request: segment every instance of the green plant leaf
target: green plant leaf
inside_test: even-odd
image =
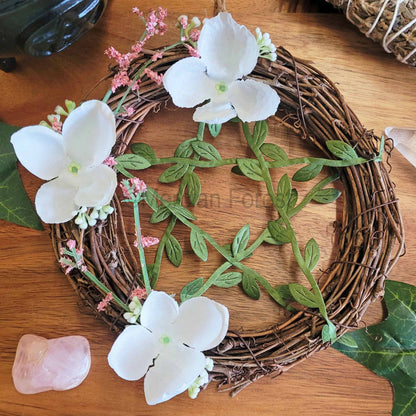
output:
[[[203,279],[204,278],[200,277],[187,284],[182,290],[180,294],[180,298],[182,302],[183,302],[195,296],[195,295],[201,288],[203,284]]]
[[[354,149],[348,144],[342,141],[336,140],[330,140],[326,142],[326,145],[329,151],[334,155],[339,158],[343,160],[349,161],[358,158],[358,156]]]
[[[256,274],[252,271],[244,271],[242,278],[242,287],[244,291],[247,295],[253,299],[258,300],[260,297],[260,289],[256,281]]]
[[[207,262],[208,255],[208,251],[206,243],[202,233],[199,231],[192,229],[191,228],[190,236],[190,240],[191,246],[194,252],[199,258],[205,262],[206,260]]]
[[[305,182],[310,180],[314,178],[320,173],[322,169],[322,165],[317,163],[312,163],[305,166],[300,169],[294,174],[292,178],[294,181],[301,182]]]
[[[221,157],[217,149],[212,145],[206,142],[198,141],[193,141],[191,144],[194,150],[199,156],[209,160],[221,160]]]
[[[215,138],[218,136],[221,130],[222,124],[208,124],[208,129],[211,135]]]
[[[173,202],[168,204],[168,208],[176,217],[180,219],[182,217],[186,218],[190,220],[196,220],[196,217],[187,209],[179,204],[175,202]]]
[[[288,284],[284,284],[282,285],[278,285],[273,288],[273,292],[279,295],[279,297],[283,299],[292,300],[294,299],[289,288],[289,286]]]
[[[166,219],[171,215],[171,212],[166,206],[160,205],[152,215],[150,221],[150,223],[154,223],[152,224],[158,223]]]
[[[284,174],[279,181],[277,189],[276,198],[277,205],[278,207],[283,209],[284,208],[288,205],[289,200],[291,196],[291,182],[287,174]]]
[[[182,249],[179,242],[178,241],[172,234],[169,234],[169,236],[166,242],[165,246],[165,250],[168,258],[172,263],[173,264],[178,267],[181,263],[183,254],[182,253]]]
[[[122,165],[119,164],[114,166],[118,172],[122,174],[126,177],[129,178],[134,178],[134,175],[133,175],[126,170]]]
[[[131,147],[132,152],[137,155],[141,156],[147,160],[151,163],[155,161],[157,158],[155,153],[151,147],[151,146],[146,143],[133,143]]]
[[[178,164],[173,165],[168,168],[163,172],[162,173],[159,178],[159,182],[164,183],[170,183],[174,182],[178,180],[184,176],[188,169],[189,165],[177,163]]]
[[[42,224],[33,207],[31,202],[28,197],[21,181],[16,165],[17,159],[15,155],[13,147],[10,142],[10,136],[20,128],[12,126],[0,122],[0,218],[23,226],[39,230],[43,230]]]
[[[267,136],[268,132],[268,125],[266,120],[260,120],[262,121],[257,121],[254,126],[252,138],[254,146],[258,148],[263,144]]]
[[[355,342],[355,346],[349,346],[342,342],[343,337],[333,345],[334,348],[362,364],[374,372],[390,381],[394,390],[394,400],[392,412],[392,416],[412,416],[416,411],[416,294],[416,287],[405,283],[387,280],[385,284],[385,294],[384,298],[388,313],[387,319],[382,323],[348,333]]]
[[[272,238],[274,239],[275,243],[279,245],[289,243],[291,242],[291,237],[289,231],[280,223],[282,222],[278,220],[276,221],[269,221],[268,225],[268,229],[270,233]]]
[[[150,192],[146,192],[145,195],[145,201],[152,210],[155,211],[159,208],[158,207],[157,201],[154,195]]]
[[[320,255],[320,250],[318,245],[316,241],[312,238],[307,243],[305,247],[304,258],[306,264],[309,270],[311,271],[315,268],[319,261]]]
[[[237,159],[237,162],[238,166],[243,174],[249,178],[256,181],[262,181],[264,180],[262,174],[261,168],[259,163],[257,160],[251,159]]]
[[[334,188],[328,188],[324,189],[321,189],[316,192],[313,196],[312,200],[319,203],[324,204],[330,203],[334,201],[341,195],[340,191]]]
[[[195,172],[188,171],[185,177],[186,181],[188,194],[189,198],[190,201],[193,206],[196,206],[200,197],[201,193],[201,183],[197,174],[193,173]]]
[[[238,284],[242,281],[242,273],[238,272],[230,272],[222,274],[215,280],[214,285],[216,286],[224,288],[229,288],[234,286]]]
[[[237,175],[241,176],[245,176],[243,172],[242,173],[241,169],[236,165],[232,167],[231,172]]]
[[[298,193],[296,189],[294,188],[291,189],[290,197],[289,199],[287,208],[290,209],[294,208],[296,205],[298,198]]]
[[[285,151],[279,146],[275,144],[271,143],[264,143],[260,148],[261,152],[266,156],[274,160],[283,163],[281,164],[286,163],[289,159]]]
[[[184,141],[177,147],[174,153],[174,156],[179,158],[188,158],[192,155],[193,151],[192,142],[193,142],[199,139],[196,138],[192,138]]]
[[[353,336],[350,335],[352,334],[347,333],[337,339],[337,343],[338,343],[351,348],[358,348],[358,345]]]
[[[333,343],[335,342],[337,337],[336,333],[336,329],[335,325],[331,322],[327,320],[327,324],[323,327],[321,336],[324,343],[329,342]]]
[[[318,308],[319,306],[316,301],[314,295],[310,290],[303,286],[299,284],[295,283],[291,283],[288,285],[291,294],[294,300],[303,305],[309,308]]]
[[[250,228],[248,224],[246,224],[238,231],[233,241],[231,249],[232,249],[233,256],[235,256],[246,248],[249,239],[250,233]]]
[[[124,169],[138,170],[142,170],[147,168],[151,166],[150,162],[142,156],[134,154],[124,154],[119,156],[115,159],[117,163],[116,168],[119,169],[120,167]]]

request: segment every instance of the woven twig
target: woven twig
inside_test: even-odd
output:
[[[416,0],[327,0],[327,1],[343,10],[348,20],[358,27],[361,32],[376,42],[382,45],[386,52],[394,54],[398,60],[412,66],[416,66]]]
[[[403,229],[399,209],[392,184],[384,163],[371,162],[339,170],[345,193],[342,223],[336,259],[319,281],[330,319],[337,327],[338,336],[349,328],[356,327],[369,304],[383,294],[384,280],[403,249]],[[345,102],[335,85],[316,69],[307,63],[293,57],[286,50],[278,48],[276,62],[260,61],[251,76],[271,85],[280,95],[281,103],[276,117],[281,123],[297,133],[302,140],[307,140],[327,155],[325,142],[336,138],[353,146],[360,157],[372,158],[379,151],[380,139],[364,128]],[[256,335],[247,335],[230,332],[220,345],[208,353],[215,362],[212,378],[218,381],[220,390],[231,390],[233,395],[254,381],[268,374],[280,374],[314,353],[327,347],[322,341],[320,333],[325,321],[313,311],[307,310],[297,313],[285,322],[270,328],[259,328]],[[57,258],[67,239],[73,238],[83,245],[87,268],[127,304],[132,288],[136,285],[140,270],[127,239],[120,202],[115,195],[112,204],[116,211],[104,221],[82,233],[73,222],[52,226],[52,236]],[[122,155],[148,113],[167,104],[171,98],[164,89],[144,77],[140,86],[140,100],[135,93],[129,93],[125,105],[135,109],[134,115],[129,119],[119,118],[117,125],[117,140],[112,156]],[[83,302],[118,333],[127,324],[122,315],[123,311],[114,303],[104,313],[98,313],[96,306],[103,296],[82,274],[75,270],[67,275]],[[189,55],[186,48],[178,47],[153,64],[151,68],[163,74],[173,63]],[[153,52],[145,52],[131,69],[131,77]],[[109,103],[114,109],[124,90],[109,99]]]

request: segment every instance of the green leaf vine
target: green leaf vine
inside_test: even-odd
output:
[[[240,285],[244,293],[252,299],[260,299],[262,287],[276,303],[292,312],[299,311],[293,306],[297,304],[306,309],[316,309],[325,321],[321,335],[324,342],[334,342],[336,338],[336,327],[329,317],[323,296],[312,272],[320,259],[320,249],[312,237],[301,251],[296,234],[290,219],[302,210],[311,200],[324,205],[334,201],[341,195],[339,190],[327,186],[338,179],[337,168],[366,163],[370,160],[359,157],[350,145],[333,139],[327,143],[328,150],[338,159],[330,159],[310,157],[290,158],[282,148],[275,144],[266,142],[268,133],[268,122],[264,120],[255,123],[252,131],[247,123],[242,123],[242,129],[253,158],[223,158],[214,145],[203,140],[206,127],[212,137],[219,137],[222,125],[207,125],[200,123],[196,137],[183,141],[176,149],[172,157],[159,158],[148,143],[136,143],[132,145],[132,153],[116,157],[118,171],[131,178],[130,170],[141,170],[158,165],[168,165],[159,178],[160,183],[179,183],[176,201],[167,201],[154,189],[148,187],[144,199],[153,211],[150,223],[168,222],[156,252],[154,263],[151,267],[150,286],[155,287],[159,276],[164,252],[172,264],[179,267],[183,254],[181,244],[173,234],[175,226],[178,221],[188,227],[190,244],[194,254],[204,262],[208,259],[208,245],[220,253],[224,261],[208,278],[198,277],[183,288],[180,295],[182,301],[203,294],[212,286],[227,288]],[[251,233],[249,224],[244,224],[227,245],[222,246],[206,231],[195,225],[195,215],[182,205],[186,193],[193,207],[197,205],[201,194],[201,182],[195,170],[214,168],[221,166],[230,166],[232,171],[249,179],[264,183],[278,218],[269,221],[262,232],[249,244]],[[311,289],[298,283],[276,286],[271,285],[266,278],[243,263],[262,244],[282,245],[289,244],[300,269],[310,284]],[[315,184],[300,202],[292,183],[310,181],[322,171],[323,167],[330,167],[330,174]],[[270,170],[294,165],[302,165],[291,178],[285,173],[276,186],[272,181]],[[372,160],[381,160],[381,152]]]

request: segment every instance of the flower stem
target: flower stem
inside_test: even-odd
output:
[[[147,269],[143,247],[141,241],[141,231],[139,211],[139,206],[138,208],[139,202],[134,200],[133,204],[135,225],[137,238],[140,263],[142,271],[142,274],[144,282],[147,295],[149,295],[151,291],[151,287],[148,274]]]

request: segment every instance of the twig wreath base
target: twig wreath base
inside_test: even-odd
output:
[[[384,293],[384,281],[400,255],[404,246],[402,222],[396,197],[385,165],[381,162],[371,162],[339,170],[344,189],[344,205],[336,259],[322,277],[320,283],[329,317],[336,326],[338,336],[357,326],[368,306]],[[250,77],[263,81],[276,89],[281,98],[281,104],[275,117],[280,123],[298,134],[301,140],[308,140],[328,157],[333,157],[326,151],[325,142],[334,139],[341,140],[353,146],[359,156],[370,159],[378,153],[381,140],[363,126],[347,105],[337,88],[327,77],[307,63],[295,58],[283,48],[278,48],[276,62],[261,60]],[[210,378],[219,383],[219,390],[230,391],[232,395],[265,375],[278,375],[315,353],[330,346],[322,341],[320,334],[325,321],[318,315],[305,310],[292,315],[287,321],[269,328],[260,328],[254,336],[229,332],[220,346],[206,353],[216,362]],[[52,226],[52,238],[56,256],[60,259],[60,251],[68,239],[74,239],[83,247],[85,264],[92,273],[126,303],[141,270],[128,241],[120,201],[115,195],[112,201],[115,213],[84,231],[79,229],[72,221]],[[134,108],[134,114],[127,118],[117,118],[117,140],[112,156],[124,154],[136,131],[148,114],[166,105],[171,97],[162,87],[144,77],[140,86],[140,101],[135,93],[128,92],[125,105]],[[98,312],[96,305],[104,296],[78,269],[67,275],[83,303],[118,333],[126,326],[122,308],[113,302],[104,312]],[[178,60],[188,56],[188,50],[177,46],[149,67],[162,74]],[[131,78],[154,51],[143,51],[141,57],[131,65],[130,74]],[[109,99],[108,104],[114,109],[126,90],[120,90]],[[386,143],[386,154],[391,150],[391,143]]]

